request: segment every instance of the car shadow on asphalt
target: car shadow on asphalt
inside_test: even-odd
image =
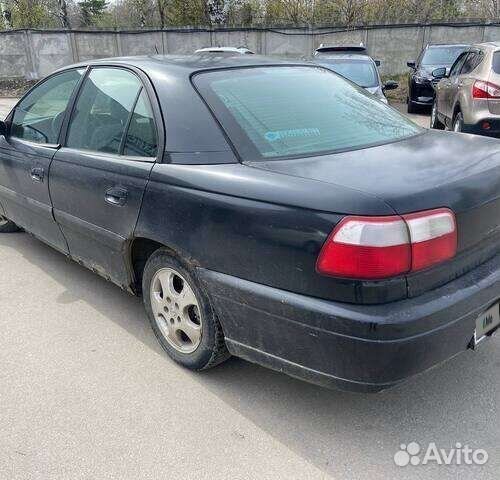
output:
[[[375,465],[392,466],[392,456],[402,443],[417,441],[423,444],[434,442],[449,448],[454,441],[473,442],[477,448],[497,448],[500,428],[497,404],[500,399],[499,371],[500,367],[500,337],[488,341],[477,353],[467,352],[393,389],[377,394],[356,394],[324,389],[235,358],[207,372],[190,374],[190,378],[204,386],[207,390],[302,457],[327,473],[345,478],[351,472],[351,477],[362,478],[360,474]],[[14,249],[30,263],[52,277],[65,291],[58,296],[57,301],[64,304],[82,302],[90,304],[106,318],[125,330],[149,348],[163,355],[144,314],[141,301],[75,263],[49,247],[25,234],[0,235],[0,245]],[[419,470],[415,468],[415,477],[405,470],[405,478],[419,478]],[[235,432],[238,438],[244,440],[245,432]],[[171,361],[165,355],[165,362]]]

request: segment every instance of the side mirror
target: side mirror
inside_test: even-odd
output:
[[[4,136],[4,138],[7,134],[7,124],[3,121],[0,120],[0,136]]]
[[[444,78],[448,76],[447,71],[448,70],[444,67],[440,67],[442,68],[438,68],[432,71],[432,76],[436,79],[440,79]]]
[[[407,64],[408,67],[414,69],[416,68],[416,66],[415,62],[408,61]]]
[[[383,86],[383,90],[385,91],[394,90],[398,88],[399,86],[398,82],[392,80],[388,80]]]
[[[375,60],[375,63],[378,68],[381,64],[381,61],[379,60]]]

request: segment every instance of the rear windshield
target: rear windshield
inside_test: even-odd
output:
[[[316,63],[331,69],[362,87],[369,88],[378,86],[378,76],[373,62],[369,60],[346,59],[322,58]]]
[[[498,74],[500,74],[500,51],[498,51],[493,54],[493,58],[492,67],[494,72]]]
[[[448,47],[432,47],[427,49],[424,54],[421,61],[421,65],[434,65],[451,66],[455,62],[459,55],[467,49],[468,47],[460,46]]]
[[[215,114],[244,160],[253,160],[283,157],[308,156],[362,148],[372,145],[387,143],[418,134],[422,130],[393,109],[359,87],[328,70],[318,67],[265,67],[224,70],[198,74],[194,78],[194,83]]]

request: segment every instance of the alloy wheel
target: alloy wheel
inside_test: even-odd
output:
[[[193,290],[184,277],[173,268],[164,268],[157,271],[152,279],[150,294],[151,305],[154,318],[160,331],[165,339],[173,348],[182,353],[187,354],[194,352],[201,342],[203,325],[199,303]]]
[[[4,217],[0,215],[0,227],[5,225],[10,221]]]

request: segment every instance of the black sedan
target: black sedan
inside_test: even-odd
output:
[[[499,328],[500,266],[500,148],[496,140],[421,129],[349,81],[319,66],[248,56],[222,58],[156,56],[103,60],[76,65],[56,72],[34,87],[0,125],[0,232],[23,229],[126,290],[143,297],[146,312],[160,344],[175,361],[196,371],[215,366],[232,354],[319,384],[357,391],[382,390],[482,342]]]
[[[434,92],[432,72],[438,68],[444,68],[449,69],[461,54],[468,49],[469,45],[461,44],[433,44],[425,47],[418,57],[417,61],[413,61],[407,62],[407,66],[412,68],[408,78],[408,89],[407,108],[409,113],[416,113],[420,108],[432,106],[434,99]]]

